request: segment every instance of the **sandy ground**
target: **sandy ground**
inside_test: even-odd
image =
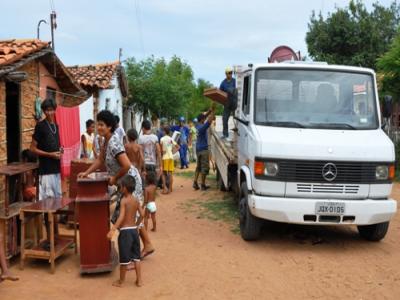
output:
[[[35,260],[28,261],[24,271],[19,271],[17,259],[13,263],[12,271],[21,277],[20,282],[0,282],[0,299],[134,299],[210,299],[393,299],[400,299],[400,218],[398,214],[392,222],[388,234],[384,240],[378,243],[367,242],[359,238],[355,227],[313,227],[293,226],[282,224],[266,224],[261,241],[249,243],[242,240],[240,235],[232,233],[229,225],[222,222],[199,218],[196,212],[189,212],[182,207],[186,202],[209,197],[209,192],[196,192],[192,190],[190,180],[177,176],[174,194],[158,197],[158,232],[150,234],[157,251],[142,263],[144,286],[139,288],[134,285],[135,276],[133,272],[129,272],[126,285],[122,288],[115,288],[110,285],[118,276],[118,268],[111,273],[88,276],[79,276],[79,255],[74,255],[73,250],[57,260],[55,274],[51,276],[47,262]],[[395,185],[394,190],[394,197],[400,200],[400,185]]]

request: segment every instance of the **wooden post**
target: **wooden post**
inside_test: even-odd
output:
[[[20,212],[21,228],[20,247],[21,251],[20,264],[20,269],[22,270],[24,269],[25,251],[25,215],[23,211]]]
[[[54,214],[50,212],[48,212],[48,216],[50,227],[50,257],[51,269],[51,273],[54,274],[55,272],[55,249],[54,230]]]
[[[93,117],[95,121],[96,122],[97,122],[97,118],[96,117],[99,111],[99,93],[98,89],[95,89],[93,92]]]
[[[4,204],[5,212],[5,216],[8,216],[9,214],[9,191],[8,193],[9,185],[9,178],[6,174],[5,179],[5,193]]]

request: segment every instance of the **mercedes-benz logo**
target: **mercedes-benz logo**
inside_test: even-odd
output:
[[[330,182],[334,180],[337,176],[337,167],[332,163],[326,163],[322,169],[322,175],[325,180]]]

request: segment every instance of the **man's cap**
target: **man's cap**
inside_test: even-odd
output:
[[[225,68],[225,73],[229,73],[234,71],[233,70],[232,67],[229,66]]]
[[[180,118],[179,116],[179,121],[184,122],[185,120],[185,119],[182,115]]]
[[[198,121],[197,117],[196,119],[195,117],[193,120],[194,123],[197,123]]]

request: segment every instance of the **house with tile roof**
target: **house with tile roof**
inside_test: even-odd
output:
[[[86,93],[50,47],[50,43],[36,39],[10,39],[8,40],[0,40],[0,154],[0,166],[20,160],[21,150],[29,148],[36,123],[41,117],[40,106],[40,101],[46,98],[53,98],[59,106],[68,107],[77,106],[88,98]],[[0,203],[4,200],[5,194],[4,178],[0,177]]]
[[[9,39],[0,41],[0,166],[20,161],[22,150],[29,148],[32,140],[32,136],[37,121],[41,119],[40,102],[46,98],[53,98],[58,104],[56,115],[60,130],[60,138],[65,137],[70,138],[71,119],[68,114],[73,113],[77,106],[87,99],[87,94],[77,82],[52,49],[49,42],[33,39]],[[10,211],[13,207],[17,207],[20,194],[19,176],[10,177],[6,184],[4,176],[0,176],[0,215],[2,215],[3,203],[6,198],[10,204]],[[9,235],[11,224],[15,224],[17,216],[7,221],[4,227],[0,226],[0,230],[4,230],[3,234],[15,242],[6,242],[6,254],[9,258],[18,253],[18,247],[9,245],[16,245],[17,234]],[[61,127],[59,121],[64,117],[69,120],[68,131]],[[64,146],[66,155],[74,153],[69,150],[68,145],[62,143],[66,140],[61,140],[61,145]],[[62,157],[61,168],[68,157]],[[79,131],[78,133],[78,148],[79,146]]]
[[[124,120],[124,107],[128,94],[128,87],[126,77],[123,66],[118,62],[113,62],[109,63],[105,63],[92,65],[76,66],[71,66],[67,68],[74,76],[76,80],[92,97],[87,101],[79,105],[80,113],[81,134],[86,131],[85,122],[89,119],[94,119],[98,112],[105,109],[109,110],[120,117],[121,122]],[[125,124],[120,123],[126,128]]]

